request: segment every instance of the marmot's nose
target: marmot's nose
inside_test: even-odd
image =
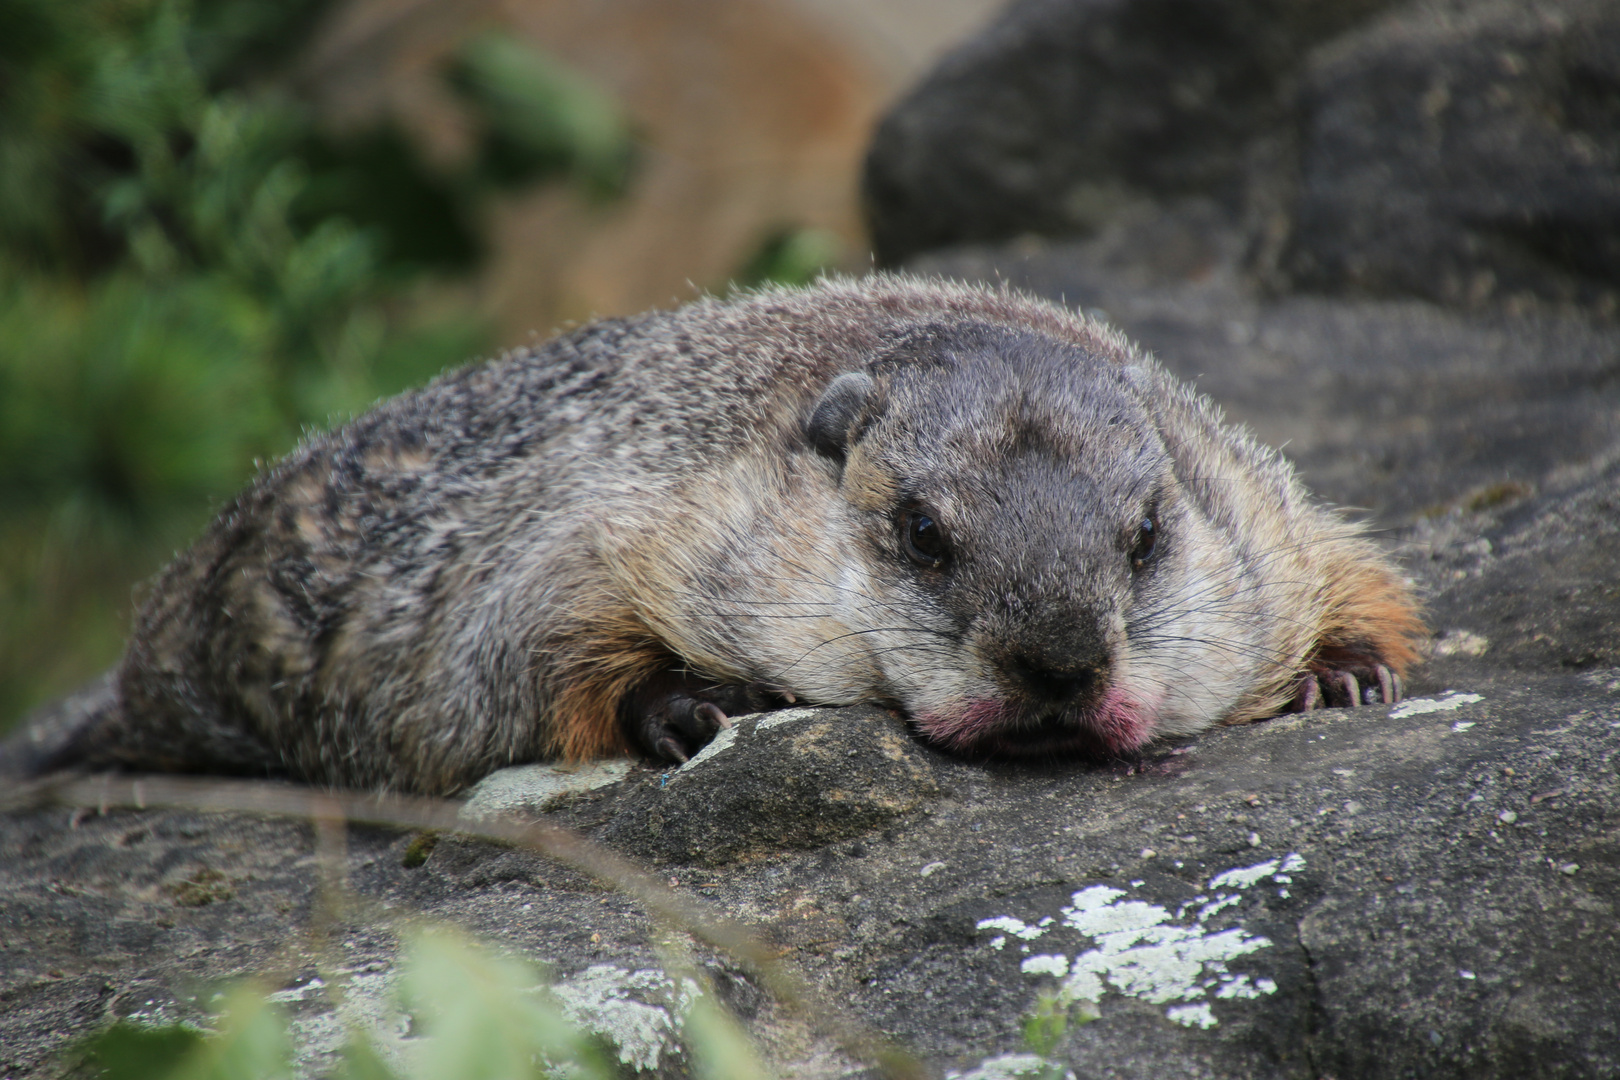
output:
[[[1059,659],[1032,652],[1016,652],[1009,657],[1004,665],[1006,672],[1030,696],[1045,703],[1064,704],[1086,697],[1101,683],[1107,668],[1107,653],[1077,658],[1070,655]]]

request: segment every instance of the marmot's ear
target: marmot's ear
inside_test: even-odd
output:
[[[845,457],[850,444],[859,434],[857,424],[877,394],[877,385],[865,371],[852,371],[839,376],[827,387],[806,422],[805,433],[811,445],[821,454],[840,461]]]

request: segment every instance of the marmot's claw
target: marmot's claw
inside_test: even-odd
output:
[[[725,712],[718,706],[711,702],[700,702],[693,710],[694,719],[701,721],[708,725],[712,725],[715,730],[724,730],[732,727],[731,721]]]
[[[1302,712],[1325,707],[1356,707],[1364,705],[1395,704],[1402,700],[1403,690],[1400,676],[1385,664],[1371,663],[1368,667],[1352,670],[1338,669],[1316,670],[1307,673],[1298,685],[1295,697],[1289,707],[1291,711]]]
[[[621,728],[633,746],[658,759],[683,763],[714,739],[719,732],[733,727],[731,717],[782,707],[780,702],[792,703],[796,698],[785,688],[765,683],[716,685],[682,670],[658,673],[621,699],[619,710]]]
[[[1296,711],[1309,711],[1322,708],[1332,708],[1355,707],[1361,704],[1360,685],[1353,673],[1339,669],[1308,671],[1301,683],[1292,707]]]
[[[1324,706],[1322,691],[1317,677],[1313,674],[1308,673],[1300,682],[1296,696],[1290,706],[1291,711],[1298,712],[1308,712]]]
[[[683,695],[672,695],[667,704],[667,710],[660,726],[662,737],[681,746],[686,753],[695,753],[710,742],[720,730],[732,726],[725,711],[718,704]]]
[[[1385,704],[1393,704],[1398,700],[1393,681],[1393,673],[1385,666],[1381,664],[1376,667],[1376,673],[1381,693],[1381,701]]]

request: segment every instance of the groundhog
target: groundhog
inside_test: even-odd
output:
[[[1282,458],[1224,422],[1216,408],[1103,323],[1016,293],[891,274],[755,293],[588,325],[542,345],[455,370],[306,443],[255,480],[153,584],[111,686],[72,740],[37,764],[280,775],[324,784],[447,795],[510,763],[628,753],[683,762],[735,714],[793,703],[880,703],[904,712],[920,738],[957,753],[989,756],[1124,755],[1153,740],[1297,709],[1395,700],[1421,626],[1404,579],[1356,525],[1311,500]]]

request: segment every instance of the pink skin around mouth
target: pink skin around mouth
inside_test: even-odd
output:
[[[917,717],[918,728],[928,740],[955,752],[1036,750],[1040,751],[1089,750],[1116,756],[1139,748],[1152,738],[1157,710],[1116,687],[1109,689],[1098,703],[1079,716],[1071,737],[1043,739],[1036,744],[1021,745],[1014,734],[1023,715],[1018,707],[1006,701],[980,700],[967,703],[959,710],[942,710]]]

